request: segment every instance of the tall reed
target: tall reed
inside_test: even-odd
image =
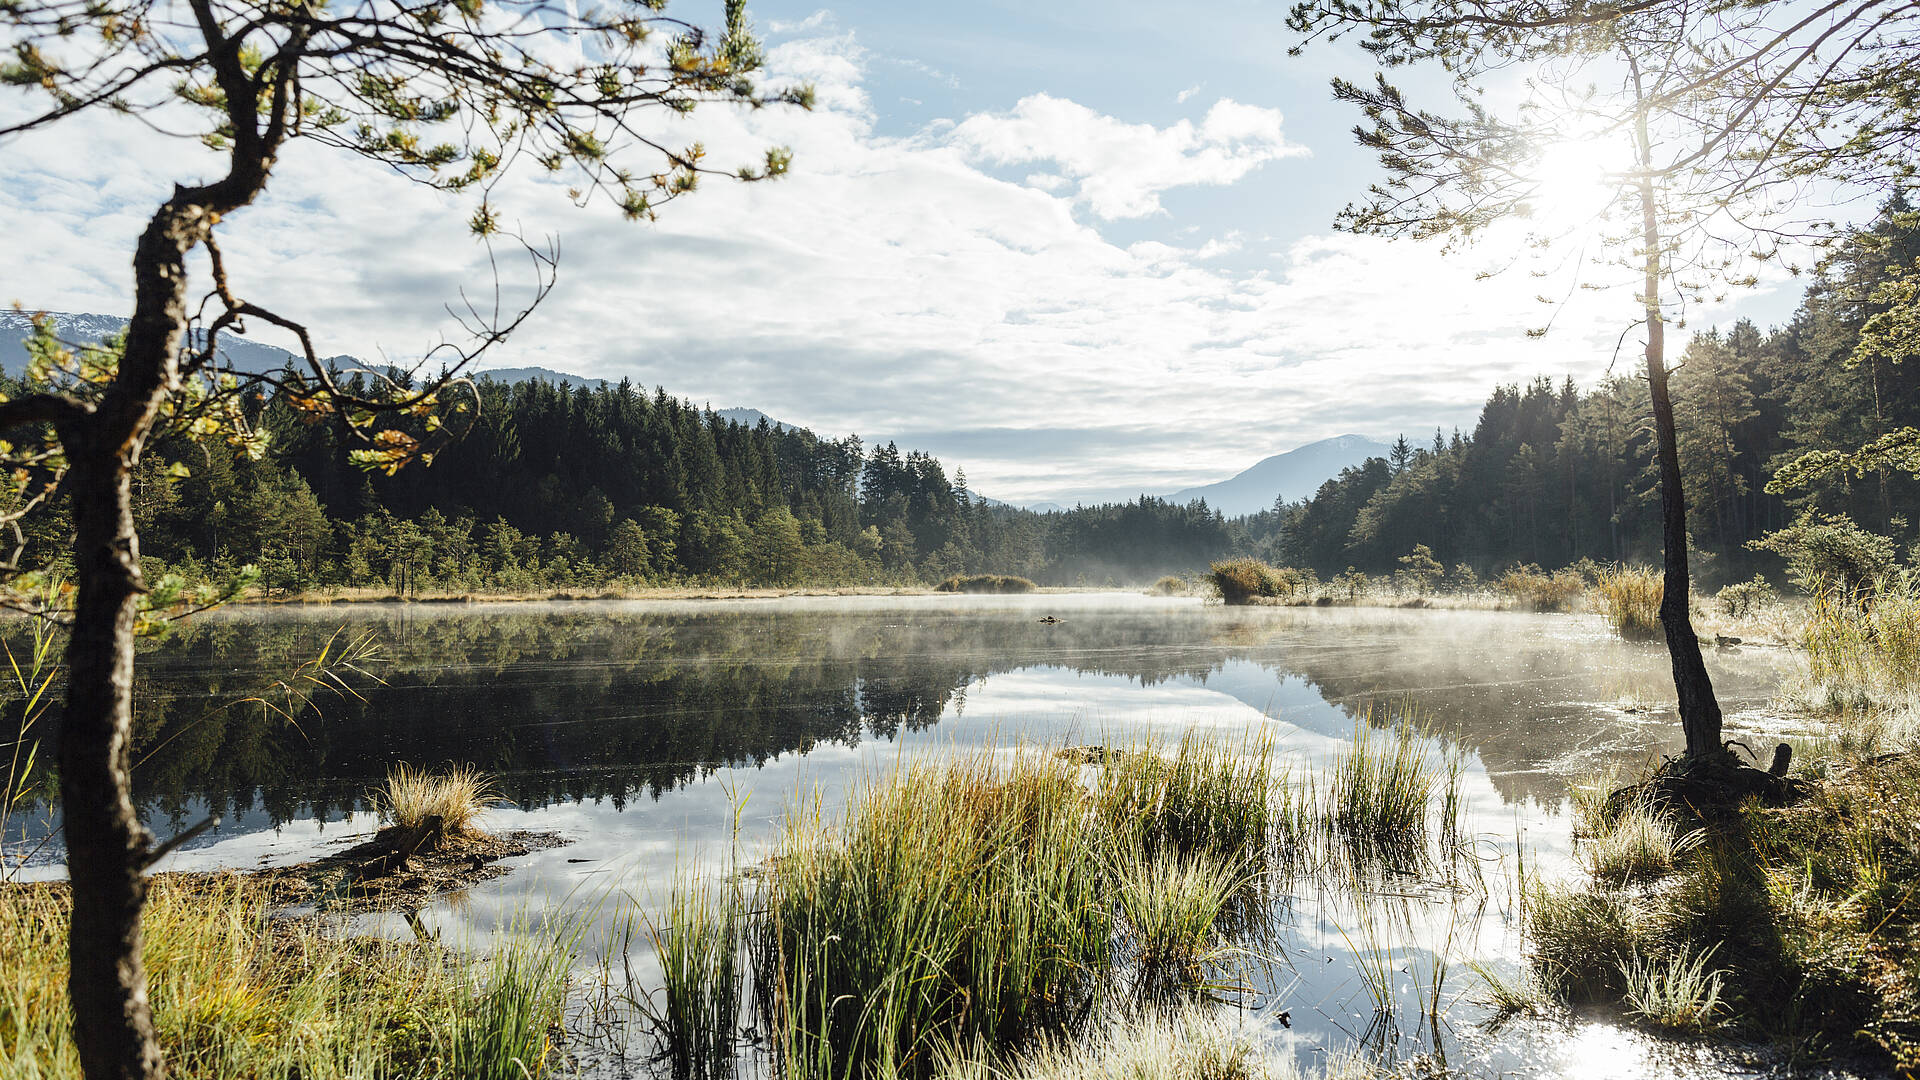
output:
[[[1261,861],[1266,854],[1275,820],[1275,791],[1280,782],[1272,767],[1273,742],[1265,737],[1238,744],[1189,733],[1168,756],[1149,749],[1109,754],[1094,793],[1097,814],[1122,847],[1137,847],[1152,856],[1167,848],[1183,854],[1207,853],[1243,867]]]
[[[1874,592],[1860,599],[1843,589],[1823,589],[1814,595],[1802,639],[1807,651],[1810,677],[1834,705],[1862,708],[1875,704],[1908,703],[1920,692],[1920,570],[1902,569],[1883,576]]]
[[[1649,567],[1611,567],[1601,572],[1591,590],[1608,622],[1621,637],[1636,640],[1656,638],[1660,635],[1659,610],[1664,592],[1664,584],[1660,573]]]
[[[647,931],[662,969],[663,981],[658,1003],[650,999],[643,1005],[676,1080],[705,1080],[733,1075],[735,1036],[740,1021],[741,965],[741,903],[736,889],[707,879],[685,879],[677,882],[662,920]]]
[[[1363,721],[1356,723],[1352,743],[1334,760],[1328,794],[1330,823],[1349,847],[1373,852],[1405,854],[1422,848],[1428,835],[1428,809],[1439,772],[1427,751],[1425,735],[1404,719],[1389,730],[1377,730]]]
[[[1071,774],[1048,762],[1023,757],[1004,765],[985,754],[946,767],[918,766],[859,795],[837,828],[804,818],[794,819],[767,876],[756,937],[763,1007],[777,1027],[781,1064],[795,1076],[841,1076],[871,1069],[884,1074],[925,1074],[939,1040],[982,1038],[999,1045],[1056,1023],[1087,1005],[1110,953],[1113,925],[1111,895],[1081,789]]]

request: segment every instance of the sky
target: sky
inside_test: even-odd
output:
[[[1339,433],[1427,439],[1435,428],[1470,428],[1492,386],[1541,374],[1585,382],[1632,367],[1632,291],[1550,290],[1523,273],[1481,274],[1510,263],[1512,235],[1447,255],[1436,245],[1335,232],[1335,213],[1379,177],[1372,157],[1352,143],[1356,112],[1331,100],[1330,77],[1372,78],[1366,56],[1341,44],[1287,56],[1286,3],[1236,0],[1167,6],[1123,0],[953,4],[763,2],[751,9],[770,51],[766,84],[812,83],[815,110],[705,108],[672,122],[708,145],[713,163],[752,162],[766,145],[793,148],[792,174],[769,184],[709,183],[647,224],[629,224],[605,204],[576,208],[545,178],[516,178],[496,202],[523,235],[555,238],[561,254],[555,291],[481,367],[535,366],[652,386],[715,408],[747,406],[832,437],[852,433],[934,453],[982,494],[1014,502],[1094,502],[1221,480],[1272,454]],[[282,158],[267,194],[221,226],[237,291],[312,326],[320,352],[407,364],[458,330],[446,307],[494,295],[487,252],[466,233],[471,200],[435,193],[336,152],[296,142]],[[147,217],[175,182],[213,174],[213,156],[116,116],[98,114],[0,143],[0,301],[42,310],[123,314],[130,308],[130,250]],[[1749,317],[1766,327],[1789,317],[1803,284],[1775,274],[1757,288],[1688,314],[1693,329]],[[500,265],[509,303],[531,276],[507,250]],[[719,6],[675,0],[672,14],[711,21]],[[26,99],[0,90],[0,118],[21,115]]]

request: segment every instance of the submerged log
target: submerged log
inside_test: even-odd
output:
[[[410,830],[400,831],[393,839],[389,850],[361,864],[353,875],[360,880],[392,874],[404,868],[411,857],[423,851],[430,852],[438,848],[445,837],[444,821],[439,815],[432,815]]]

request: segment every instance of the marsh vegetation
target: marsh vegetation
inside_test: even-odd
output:
[[[330,633],[338,616],[281,612],[208,620],[149,654],[156,690],[138,791],[157,821],[211,804],[232,816],[210,847],[182,852],[181,866],[252,864],[257,845],[369,829],[462,800],[509,826],[572,829],[580,842],[475,889],[476,901],[432,904],[418,918],[449,947],[488,940],[505,911],[571,911],[586,920],[557,1047],[567,1054],[615,1053],[695,1077],[796,1059],[814,1075],[880,1074],[882,1059],[908,1075],[1103,1075],[1103,1060],[1139,1060],[1147,1038],[1175,1033],[1184,1041],[1153,1059],[1176,1075],[1314,1075],[1319,1054],[1295,1060],[1273,1016],[1291,1008],[1302,1046],[1388,1063],[1432,1052],[1430,1027],[1467,1032],[1478,1015],[1471,961],[1518,979],[1503,928],[1517,864],[1512,806],[1553,846],[1554,758],[1534,755],[1592,732],[1594,712],[1559,710],[1562,699],[1611,702],[1620,671],[1657,685],[1661,657],[1597,631],[1535,635],[1516,653],[1511,626],[1559,627],[1557,616],[1352,608],[1320,612],[1053,594],[1040,597],[863,598],[733,606],[614,605],[584,621],[576,607],[370,613],[391,658],[378,685],[293,729],[254,708],[207,717],[206,696],[233,681],[228,656],[297,656]],[[1767,655],[1728,652],[1724,686],[1758,704],[1776,679]],[[1610,739],[1658,737],[1664,729],[1623,717]],[[1621,758],[1672,744],[1620,742],[1606,752]],[[27,800],[18,827],[31,828],[49,809]],[[448,759],[482,766],[443,785]],[[1508,1033],[1513,1062],[1534,1053]]]

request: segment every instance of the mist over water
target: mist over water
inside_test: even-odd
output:
[[[568,909],[598,922],[587,938],[600,950],[627,900],[654,908],[679,874],[724,873],[762,858],[795,806],[834,815],[855,787],[909,758],[1120,740],[1170,744],[1189,731],[1275,741],[1277,761],[1303,775],[1350,743],[1357,724],[1411,720],[1468,755],[1462,790],[1484,895],[1432,880],[1355,893],[1318,886],[1281,900],[1280,926],[1242,1013],[1281,1051],[1307,1060],[1357,1047],[1391,1059],[1438,1052],[1471,1072],[1580,1076],[1597,1052],[1651,1075],[1688,1075],[1706,1065],[1602,1019],[1478,1032],[1469,959],[1518,970],[1512,859],[1517,844],[1535,869],[1565,868],[1570,846],[1562,809],[1569,779],[1681,749],[1661,647],[1617,640],[1596,617],[1422,610],[1237,608],[1122,594],[951,596],[232,610],[203,619],[141,654],[135,794],[151,827],[163,834],[218,812],[224,823],[161,868],[200,869],[298,861],[364,839],[377,825],[366,796],[392,765],[469,762],[494,776],[510,804],[488,814],[489,828],[555,830],[572,843],[509,861],[512,873],[429,908],[422,920],[449,940],[506,927],[530,910]],[[376,633],[384,660],[351,696],[326,697],[290,722],[254,701],[341,630]],[[1708,660],[1734,730],[1766,725],[1765,706],[1795,662],[1781,649],[1714,650]],[[1364,956],[1385,954],[1398,1006],[1383,1020],[1358,972]],[[16,817],[10,852],[58,827],[57,806]],[[1419,1015],[1439,957],[1449,1009],[1436,1026]],[[57,876],[58,844],[46,845],[28,872]],[[644,944],[623,944],[642,982],[653,976]]]

